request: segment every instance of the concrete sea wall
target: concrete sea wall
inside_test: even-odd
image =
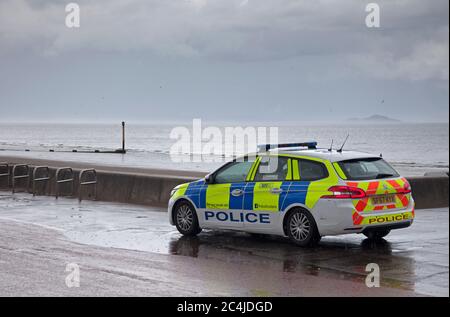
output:
[[[188,175],[177,176],[175,171],[146,173],[115,171],[110,168],[106,170],[97,169],[96,200],[156,206],[166,206],[169,199],[171,189],[179,184],[192,181],[201,177],[202,173],[192,173]],[[410,177],[408,179],[411,185],[416,203],[416,208],[436,208],[449,206],[449,177],[445,176],[438,176]],[[57,167],[50,167],[50,174],[51,179],[48,183],[40,182],[35,187],[38,194],[50,195],[54,196],[56,192],[55,177]],[[34,167],[30,165],[29,178],[17,180],[17,191],[26,191],[32,193],[32,176]],[[80,190],[79,181],[80,168],[74,168],[74,186],[73,195],[77,198]],[[94,199],[94,186],[83,186],[82,193],[83,199]],[[0,190],[11,190],[11,176],[7,182],[7,177],[0,177]],[[60,196],[71,194],[70,187],[68,183],[60,185]],[[69,177],[68,173],[62,173],[61,178]],[[16,174],[27,173],[18,169]],[[38,173],[37,178],[44,176]],[[86,174],[88,181],[90,175]],[[66,166],[71,164],[65,162]]]

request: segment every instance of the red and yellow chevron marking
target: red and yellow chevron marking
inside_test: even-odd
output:
[[[400,219],[399,215],[403,215],[405,213],[390,215],[394,220],[388,221],[387,216],[365,215],[367,213],[386,210],[400,209],[405,208],[409,205],[411,197],[410,193],[405,194],[404,191],[405,187],[410,187],[408,182],[404,177],[393,180],[362,181],[360,182],[345,182],[348,186],[360,188],[366,192],[367,196],[361,199],[354,199],[353,202],[354,207],[353,216],[353,223],[356,225],[360,225],[369,224],[379,217],[383,218],[385,222],[396,221],[396,218]],[[384,195],[388,194],[395,195],[395,203],[380,205],[376,205],[372,204],[371,196]],[[407,216],[414,219],[414,210]]]
[[[404,178],[399,178],[394,180],[351,182],[347,182],[346,184],[351,187],[355,187],[363,189],[366,193],[368,197],[353,200],[353,205],[358,212],[368,212],[404,208],[409,205],[411,194],[405,194],[404,191],[405,186],[409,186],[408,181]],[[383,205],[373,205],[370,196],[383,195],[388,194],[395,194],[395,203]]]

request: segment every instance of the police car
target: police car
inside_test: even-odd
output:
[[[239,158],[227,163],[203,179],[177,186],[172,190],[168,208],[170,222],[182,235],[197,235],[204,229],[225,229],[242,231],[253,233],[286,236],[300,246],[315,245],[322,236],[352,233],[361,233],[372,239],[379,239],[387,235],[393,229],[405,228],[412,224],[414,217],[414,202],[408,181],[397,173],[382,157],[359,152],[317,148],[317,142],[272,145],[264,145],[258,153]]]

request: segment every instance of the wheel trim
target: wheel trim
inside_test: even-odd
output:
[[[309,237],[311,229],[311,225],[309,220],[305,214],[301,213],[297,213],[292,216],[290,223],[290,232],[293,238],[298,241],[303,241],[307,239]]]
[[[181,205],[177,212],[177,223],[181,229],[185,231],[189,231],[193,225],[193,221],[194,217],[193,212],[190,207],[186,205]]]

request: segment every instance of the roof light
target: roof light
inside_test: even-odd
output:
[[[258,145],[258,152],[267,151],[271,149],[290,148],[302,147],[306,147],[309,149],[317,149],[317,142],[313,141],[309,142],[294,143],[274,144],[268,144]]]

